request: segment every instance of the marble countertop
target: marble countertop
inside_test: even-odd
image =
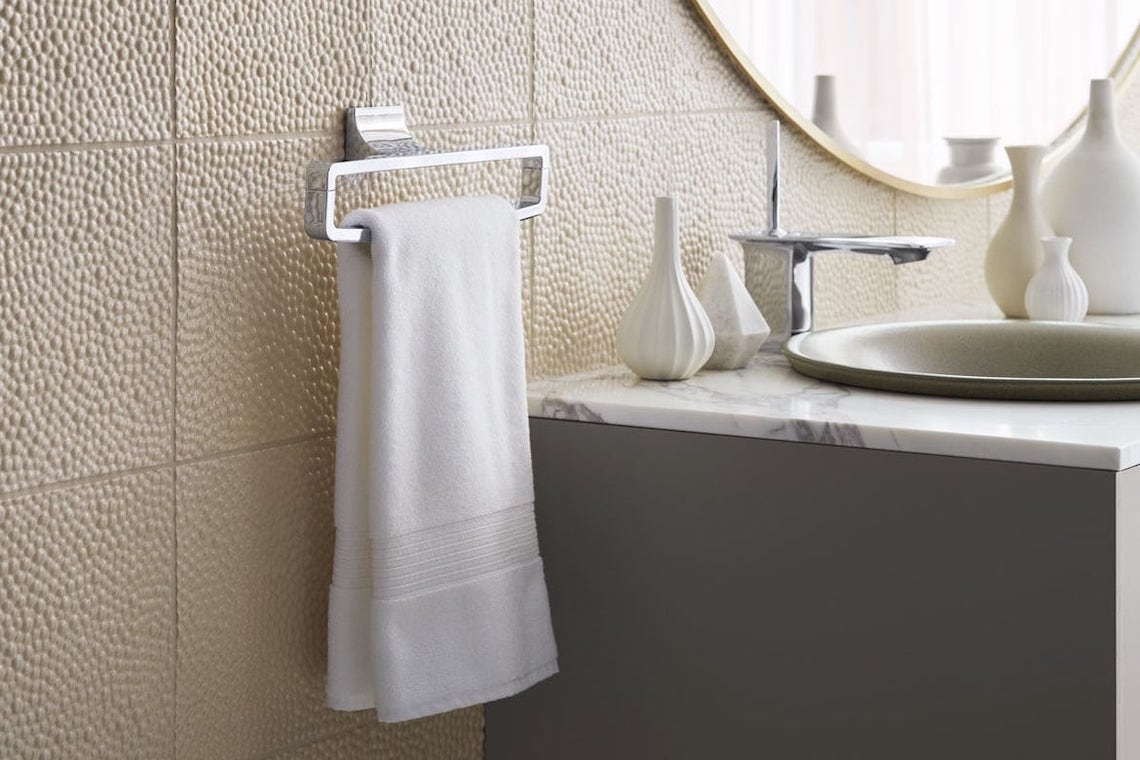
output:
[[[823,382],[795,373],[779,353],[764,351],[743,370],[699,373],[692,379],[679,382],[642,381],[623,365],[567,377],[538,379],[528,384],[529,415],[535,417],[802,442],[1120,471],[1140,464],[1140,402],[1068,403],[955,399],[868,390]],[[904,315],[918,319],[961,318],[964,312],[943,310]],[[992,313],[973,311],[970,316],[992,317]]]

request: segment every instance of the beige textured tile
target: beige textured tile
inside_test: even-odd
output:
[[[25,0],[6,1],[0,14],[0,132],[0,145],[28,145],[162,139],[170,133],[170,3],[123,3],[112,0],[56,0],[49,4]]]
[[[332,544],[333,442],[325,439],[178,467],[178,680],[177,735],[179,758],[251,757],[320,739],[375,719],[370,712],[342,713],[324,707],[327,591],[331,576]]]
[[[865,177],[837,161],[792,126],[783,130],[781,167],[783,195],[781,200],[782,226],[791,231],[863,234],[891,234],[894,229],[894,190]],[[826,253],[817,256],[814,267],[815,327],[822,328],[897,309],[896,268],[887,257],[840,253]]]
[[[484,725],[482,707],[473,707],[423,719],[396,724],[366,726],[332,738],[287,751],[273,757],[283,760],[325,760],[332,758],[347,760],[370,758],[398,758],[402,760],[482,760]]]
[[[308,238],[302,229],[303,171],[309,160],[332,155],[338,148],[331,141],[302,140],[189,145],[179,147],[179,282],[177,360],[178,396],[177,421],[179,458],[192,457],[235,447],[300,436],[332,428],[335,414],[336,336],[335,256],[333,247]]]
[[[735,107],[759,107],[761,100],[719,47],[692,4],[686,0],[638,0],[629,2],[537,0],[535,14],[535,89],[537,118],[548,119],[609,116],[615,114],[670,113]],[[692,139],[699,133],[689,124],[674,126]]]
[[[320,130],[339,131],[344,108],[353,105],[371,105],[374,60],[380,53],[374,46],[372,0],[343,0],[334,4],[321,0],[179,0],[176,29],[176,78],[178,137],[287,133]]]
[[[962,200],[936,200],[900,193],[897,208],[897,234],[949,237],[957,241],[953,247],[936,250],[924,261],[898,266],[898,295],[900,308],[905,309],[933,304],[984,299],[988,295],[984,278],[984,261],[988,238],[988,201],[986,197]]]
[[[713,251],[724,251],[738,260],[737,245],[727,238],[729,233],[757,225],[762,217],[763,116],[758,112],[691,116],[688,130],[677,130],[674,119],[663,117],[541,124],[538,137],[552,145],[554,182],[549,210],[536,224],[533,320],[528,368],[532,375],[566,373],[618,362],[613,342],[618,323],[645,276],[652,257],[653,197],[671,192],[680,199],[683,263],[690,283],[697,284]],[[716,135],[694,147],[692,134]]]
[[[183,176],[179,196],[178,454],[184,458],[334,429],[338,333],[334,244],[308,238],[302,229],[303,169],[310,160],[334,156],[341,148],[332,140],[272,141],[181,146],[178,163]],[[514,161],[404,172],[344,180],[337,191],[339,216],[354,207],[452,195],[497,193],[512,197],[517,190],[519,167]],[[452,130],[425,130],[421,138],[434,150],[528,143],[524,126]],[[522,237],[523,275],[530,271],[529,237]]]
[[[0,493],[168,461],[171,437],[171,151],[167,148],[0,155],[0,247],[4,252],[4,268],[0,277]]]
[[[377,37],[374,59],[378,80],[373,104],[405,103],[413,132],[417,125],[522,120],[529,118],[533,77],[532,54],[532,0],[432,0],[377,0],[374,27]]]
[[[57,757],[168,758],[173,750],[174,688],[173,476],[169,470],[120,477],[66,489],[0,500],[0,710],[0,756],[7,758]]]

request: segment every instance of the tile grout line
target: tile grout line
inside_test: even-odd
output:
[[[159,472],[168,469],[217,461],[325,439],[332,439],[335,435],[335,430],[326,430],[319,432],[216,451],[198,456],[150,465],[130,468],[52,482],[15,490],[0,494],[0,504],[35,495],[57,492],[73,488],[103,483],[113,479]]]
[[[183,466],[199,464],[246,455],[318,440],[335,437],[335,430],[326,430],[294,437],[241,446],[177,460],[177,466]]]
[[[310,131],[225,135],[189,136],[155,140],[111,141],[72,143],[10,145],[0,145],[0,155],[46,154],[88,151],[140,149],[173,145],[212,145],[222,143],[259,143],[288,140],[326,139],[330,134],[328,130],[310,130]],[[523,126],[537,129],[538,124],[569,124],[694,116],[748,115],[764,111],[749,105],[725,108],[715,107],[674,111],[641,111],[546,118],[540,119],[534,107],[531,118],[482,121],[427,123],[416,125],[421,130],[452,131],[471,128]]]
[[[173,465],[169,462],[162,463],[85,476],[47,483],[15,490],[0,494],[0,504],[36,495],[55,493],[73,488],[100,484],[116,478],[127,477],[157,473],[170,469]]]
[[[171,348],[170,366],[171,388],[171,443],[170,454],[172,478],[172,548],[171,569],[173,602],[172,607],[173,660],[172,673],[173,710],[171,740],[171,757],[177,760],[179,745],[178,739],[179,671],[178,663],[181,645],[180,637],[178,564],[179,560],[179,512],[177,455],[178,383],[177,351],[178,341],[179,283],[179,148],[177,144],[178,132],[178,14],[179,0],[169,0],[170,82],[170,127],[172,172],[171,219]]]

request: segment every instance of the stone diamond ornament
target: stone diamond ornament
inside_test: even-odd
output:
[[[714,256],[698,288],[697,295],[712,324],[715,337],[713,353],[703,368],[711,370],[727,370],[744,368],[770,334],[770,328],[732,264],[723,253]]]

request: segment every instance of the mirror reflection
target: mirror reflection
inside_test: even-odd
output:
[[[1140,0],[706,0],[737,50],[798,114],[815,122],[839,146],[884,172],[921,184],[971,184],[995,180],[1009,173],[1002,144],[1050,144],[1070,126],[1086,105],[1090,79],[1110,76],[1140,22]]]

